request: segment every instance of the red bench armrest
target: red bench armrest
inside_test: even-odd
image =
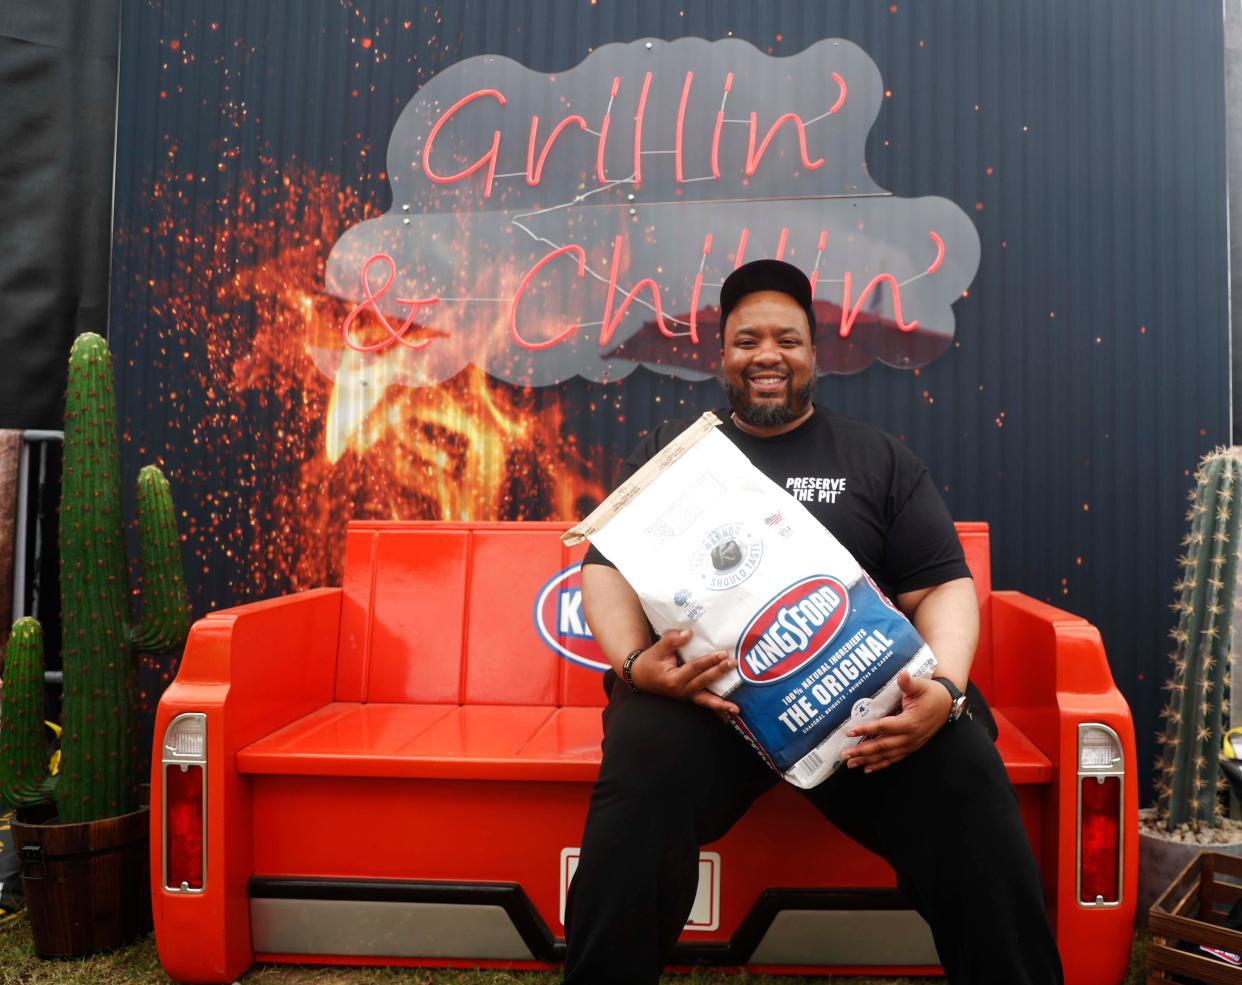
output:
[[[1124,970],[1124,955],[1111,945],[1100,949],[1099,942],[1130,939],[1137,896],[1137,770],[1133,723],[1129,707],[1114,682],[1098,630],[1083,619],[1016,592],[994,592],[989,602],[995,675],[991,698],[1052,761],[1054,774],[1043,813],[1041,866],[1044,883],[1052,903],[1059,945],[1065,954],[1095,954],[1102,964],[1088,980],[1117,980]],[[1121,905],[1111,910],[1094,912],[1086,921],[1076,899],[1079,726],[1094,722],[1112,728],[1120,742],[1125,769],[1122,806],[1123,889]]]
[[[341,589],[320,589],[216,612],[193,624],[176,680],[164,693],[157,712],[152,762],[150,859],[153,888],[153,910],[161,959],[170,976],[184,982],[233,981],[253,963],[246,884],[252,873],[251,788],[235,771],[237,750],[332,701],[341,607]],[[201,711],[207,718],[206,801],[209,806],[206,833],[206,893],[173,897],[162,888],[163,803],[162,739],[175,715]],[[179,942],[200,939],[206,943],[196,950],[178,946]]]
[[[997,698],[999,704],[1035,706],[1051,704],[1056,696],[1092,695],[1091,708],[1100,708],[1100,698],[1120,695],[1115,686],[1100,635],[1095,627],[1082,618],[1018,592],[996,590],[990,597]]]
[[[1130,765],[1134,757],[1133,728],[1130,709],[1115,684],[1098,630],[1084,619],[1015,591],[997,591],[991,595],[990,608],[994,681],[988,698],[1008,715],[1055,763],[1060,756],[1065,725],[1085,721],[1101,722],[1117,730]],[[1076,748],[1066,748],[1067,756],[1076,755]]]
[[[214,612],[193,624],[177,677],[161,699],[161,724],[166,724],[167,714],[185,711],[223,712],[227,730],[226,752],[230,756],[239,748],[332,701],[341,603],[341,589],[328,587]]]

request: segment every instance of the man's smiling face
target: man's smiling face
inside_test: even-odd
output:
[[[815,376],[815,353],[805,312],[792,297],[777,291],[759,291],[743,296],[730,311],[725,327],[721,366],[721,383],[739,420],[755,429],[782,429],[803,417],[809,411]]]

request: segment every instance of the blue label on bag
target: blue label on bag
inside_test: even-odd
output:
[[[748,625],[736,647],[743,686],[729,696],[741,710],[739,726],[762,748],[777,771],[786,772],[849,718],[857,701],[868,699],[914,658],[924,644],[912,625],[864,578],[848,589],[832,576],[815,576],[792,585],[766,604]]]

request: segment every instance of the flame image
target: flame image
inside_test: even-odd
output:
[[[470,366],[440,385],[414,389],[390,383],[383,358],[352,362],[340,329],[352,306],[321,291],[326,253],[343,228],[369,211],[336,177],[301,169],[274,181],[247,177],[227,196],[191,207],[180,189],[186,177],[169,173],[151,189],[151,209],[157,220],[147,231],[117,231],[118,249],[134,248],[141,234],[164,275],[135,277],[123,302],[141,324],[121,338],[127,350],[148,352],[150,366],[128,360],[119,375],[140,379],[143,430],[125,437],[137,453],[165,465],[178,495],[189,579],[207,581],[229,572],[214,605],[340,582],[344,526],[349,519],[578,519],[607,494],[598,450],[582,448],[567,428],[557,388],[533,389],[497,382]],[[365,312],[354,324],[355,337],[366,341],[386,332],[377,315]],[[326,379],[309,353],[315,348],[339,354],[335,379]]]
[[[539,410],[531,393],[507,392],[492,384],[481,370],[469,368],[444,385],[414,390],[398,386],[387,386],[333,457],[325,447],[299,469],[297,483],[279,491],[274,504],[280,512],[300,519],[293,541],[299,548],[287,561],[290,585],[297,587],[323,583],[323,571],[335,574],[333,549],[339,554],[340,535],[348,518],[476,520],[523,519],[571,519],[586,514],[608,491],[590,472],[586,457],[578,452],[574,439],[562,439],[562,414],[558,404]],[[273,553],[267,560],[278,569],[287,564]],[[329,405],[338,398],[337,387],[329,397]]]

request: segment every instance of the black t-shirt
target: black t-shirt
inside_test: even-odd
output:
[[[773,437],[756,437],[737,428],[727,410],[718,410],[722,433],[735,443],[761,472],[797,499],[846,547],[889,597],[970,575],[953,522],[924,465],[901,443],[878,428],[818,406],[810,418],[794,430]],[[689,419],[664,423],[648,434],[624,463],[618,482],[622,482],[693,422]],[[611,563],[592,545],[583,563]]]

